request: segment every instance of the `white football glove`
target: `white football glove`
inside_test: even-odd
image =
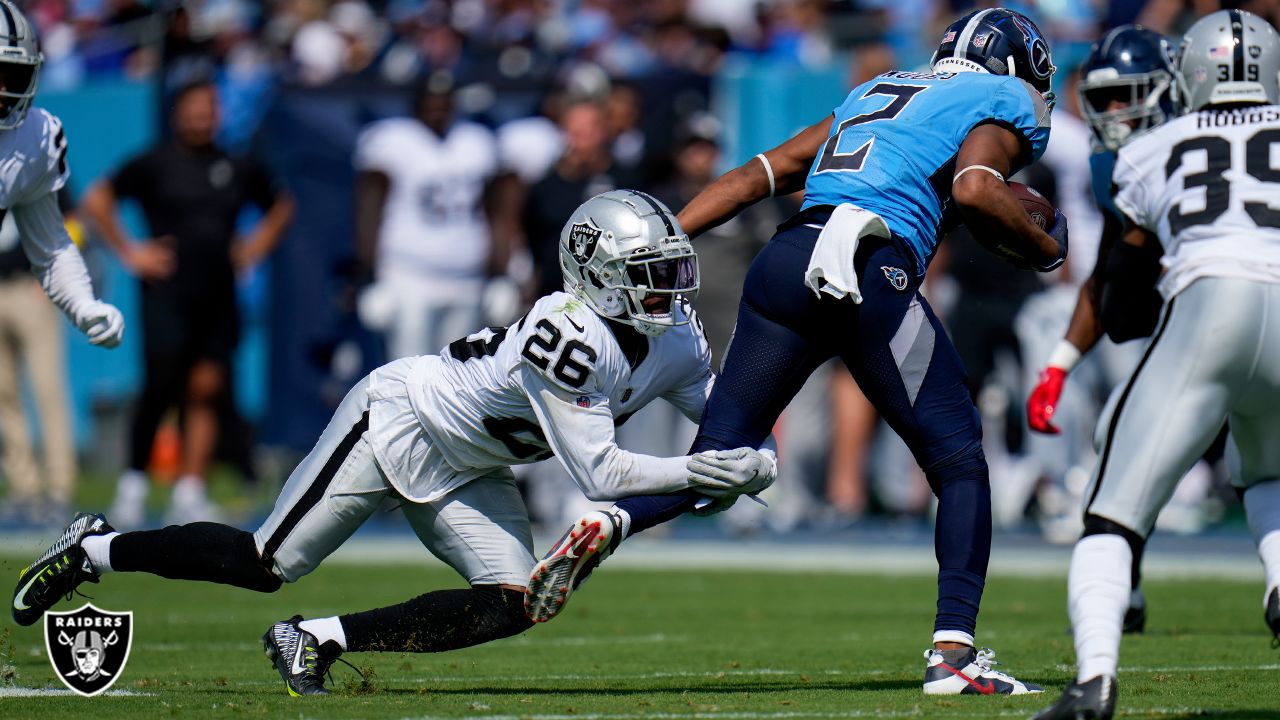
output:
[[[771,450],[758,450],[744,447],[731,450],[702,452],[692,455],[687,465],[692,489],[710,497],[719,499],[744,494],[755,494],[769,487],[777,477],[777,457]]]
[[[369,330],[375,332],[385,332],[391,328],[395,321],[400,302],[395,291],[387,282],[376,282],[362,289],[357,299],[357,316],[361,323]]]
[[[108,303],[100,301],[94,301],[78,313],[79,317],[76,324],[79,330],[85,334],[91,344],[107,348],[115,348],[121,343],[125,327],[125,322],[122,313],[114,306]]]

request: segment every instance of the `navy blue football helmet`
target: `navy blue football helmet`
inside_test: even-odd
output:
[[[1047,41],[1034,23],[1024,15],[1008,9],[998,8],[974,11],[951,24],[944,33],[942,40],[930,63],[935,70],[958,69],[986,72],[993,74],[1019,77],[1034,87],[1051,104],[1053,100],[1052,79],[1055,69]]]
[[[1173,94],[1176,74],[1173,48],[1165,37],[1156,32],[1137,25],[1123,25],[1110,31],[1093,46],[1081,68],[1081,81],[1078,87],[1081,110],[1101,145],[1114,152],[1137,134],[1162,123],[1176,114]]]

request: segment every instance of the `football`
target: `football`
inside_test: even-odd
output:
[[[1027,185],[1016,182],[1009,182],[1009,186],[1021,203],[1031,220],[1041,229],[1046,231],[1053,225],[1056,209],[1043,195]]]

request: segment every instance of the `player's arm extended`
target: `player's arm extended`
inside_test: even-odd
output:
[[[379,231],[383,220],[384,207],[390,191],[390,178],[386,173],[375,170],[364,170],[357,173],[355,196],[355,210],[356,256],[363,272],[371,274],[376,257]]]
[[[1149,336],[1155,329],[1164,300],[1155,288],[1162,269],[1160,262],[1162,251],[1159,241],[1153,233],[1129,221],[1120,240],[1111,250],[1106,261],[1101,294],[1100,316],[1103,329],[1113,341],[1118,342]]]
[[[1004,180],[1017,168],[1024,151],[1022,141],[1010,130],[995,124],[981,124],[969,132],[958,153],[955,179],[952,186],[952,196],[974,238],[1021,264],[1043,271],[1056,268],[1065,257],[1065,232],[1061,242],[1035,225]]]
[[[1092,273],[1079,289],[1078,296],[1065,337],[1053,350],[1034,387],[1028,396],[1026,409],[1028,426],[1034,431],[1047,434],[1057,434],[1061,431],[1052,422],[1060,401],[1067,376],[1084,356],[1096,345],[1104,333],[1100,315],[1100,291],[1110,248],[1116,243],[1123,227],[1122,222],[1111,213],[1103,211],[1104,223],[1099,249],[1099,254]]]
[[[723,175],[695,196],[677,216],[682,228],[690,237],[694,237],[730,219],[752,204],[774,195],[784,195],[803,189],[805,179],[816,155],[828,137],[833,117],[828,116],[780,145],[763,153],[765,162],[758,156]]]
[[[94,344],[110,348],[120,345],[124,330],[124,318],[117,308],[94,297],[92,285],[81,254],[69,237],[54,193],[46,193],[32,202],[15,205],[12,209],[22,245],[45,292],[51,300]]]
[[[593,501],[610,501],[630,496],[675,493],[692,487],[687,466],[689,456],[663,458],[625,451],[616,445],[613,417],[605,398],[585,396],[586,407],[538,373],[522,368],[523,385],[549,445],[584,494]]]

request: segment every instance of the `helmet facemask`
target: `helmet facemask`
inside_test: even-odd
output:
[[[658,248],[641,248],[624,257],[613,259],[594,267],[583,268],[583,275],[588,284],[580,294],[599,314],[612,319],[628,322],[644,335],[657,336],[670,328],[689,323],[688,314],[674,311],[679,304],[692,301],[700,288],[700,272],[696,255],[686,235],[662,238]]]
[[[1162,104],[1172,91],[1173,79],[1168,72],[1160,70],[1138,74],[1115,74],[1111,77],[1093,77],[1105,71],[1095,71],[1079,85],[1080,105],[1085,118],[1106,150],[1116,151],[1131,138],[1166,121],[1170,115]],[[1116,102],[1123,103],[1123,107],[1108,109]]]

